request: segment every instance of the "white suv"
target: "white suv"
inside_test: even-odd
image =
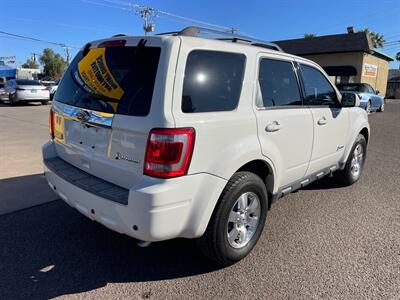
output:
[[[143,37],[119,36],[89,43],[77,54],[61,81],[54,99],[50,115],[51,141],[42,146],[46,177],[50,185],[63,200],[83,214],[113,230],[139,239],[142,247],[150,242],[178,238],[197,238],[201,249],[209,257],[223,265],[229,265],[245,257],[257,243],[264,226],[268,210],[275,200],[337,170],[338,178],[350,185],[359,179],[363,168],[369,134],[369,126],[366,112],[356,106],[356,95],[349,93],[342,97],[320,66],[311,61],[282,52],[274,45],[240,39],[211,40],[194,36],[199,31],[192,28],[178,33]]]

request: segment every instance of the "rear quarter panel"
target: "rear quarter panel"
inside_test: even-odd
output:
[[[262,154],[257,134],[257,124],[255,115],[252,109],[253,93],[254,82],[253,77],[255,61],[256,55],[246,55],[246,64],[240,100],[238,106],[235,110],[226,112],[188,113],[182,113],[181,106],[184,76],[187,56],[193,50],[207,50],[233,52],[245,54],[244,46],[230,43],[198,39],[185,38],[182,42],[176,72],[176,76],[173,100],[173,113],[177,127],[193,127],[196,131],[196,137],[194,151],[191,163],[189,170],[189,174],[201,173],[209,173],[223,178],[227,180],[242,166],[248,162],[257,159],[267,160]]]

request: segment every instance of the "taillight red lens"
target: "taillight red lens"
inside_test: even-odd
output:
[[[49,128],[51,139],[54,139],[54,113],[52,109],[50,109],[49,120]]]
[[[22,91],[26,89],[18,87],[17,87],[16,90],[18,91]]]
[[[186,174],[188,170],[194,147],[195,133],[194,128],[181,128],[179,129],[154,129],[150,131],[147,144],[144,166],[144,174],[151,176],[163,178],[169,178],[181,176]]]

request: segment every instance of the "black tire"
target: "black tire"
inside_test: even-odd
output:
[[[11,94],[9,94],[9,105],[14,106],[16,105],[16,103],[14,99],[14,96]]]
[[[365,109],[368,115],[369,114],[371,113],[371,101],[369,100]]]
[[[42,101],[41,102],[42,105],[47,105],[49,102],[49,100],[44,100]]]
[[[351,185],[358,181],[360,178],[362,174],[363,168],[364,170],[365,161],[367,153],[367,145],[365,137],[361,134],[359,134],[356,139],[354,143],[346,163],[344,170],[338,172],[338,178],[342,184],[342,185],[347,186]],[[363,157],[360,169],[358,176],[354,176],[352,172],[352,163],[353,157],[355,150],[358,145],[360,145],[363,149]]]
[[[384,112],[385,107],[385,103],[384,100],[381,104],[381,105],[378,110],[378,112]]]
[[[225,187],[215,208],[207,228],[203,236],[198,241],[198,245],[202,253],[207,257],[220,265],[225,266],[231,265],[247,256],[256,244],[263,230],[268,210],[268,197],[266,187],[264,183],[259,176],[249,172],[238,172],[232,176]],[[253,193],[258,197],[260,208],[258,223],[254,232],[247,244],[240,248],[235,248],[229,243],[227,234],[228,230],[228,221],[229,215],[240,195],[242,195],[247,192]]]

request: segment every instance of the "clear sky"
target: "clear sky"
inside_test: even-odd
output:
[[[142,24],[140,19],[131,12],[114,7],[120,2],[133,3],[151,6],[167,12],[215,24],[234,27],[249,35],[266,40],[276,40],[302,37],[306,33],[313,33],[319,35],[345,33],[347,26],[353,26],[358,29],[367,27],[384,35],[387,41],[400,41],[400,0],[276,0],[260,1],[213,0],[198,1],[178,0],[163,1],[93,0],[0,0],[0,30],[81,47],[86,41],[110,36],[117,33],[142,34]],[[0,56],[16,55],[18,64],[22,63],[34,53],[41,53],[44,47],[49,47],[62,54],[64,50],[55,46],[0,36]],[[161,16],[156,21],[156,32],[175,31],[187,25],[183,22]],[[384,52],[392,56],[400,50],[400,42],[383,48]],[[398,67],[398,63],[392,63],[391,67]],[[98,6],[94,2],[104,4]]]

